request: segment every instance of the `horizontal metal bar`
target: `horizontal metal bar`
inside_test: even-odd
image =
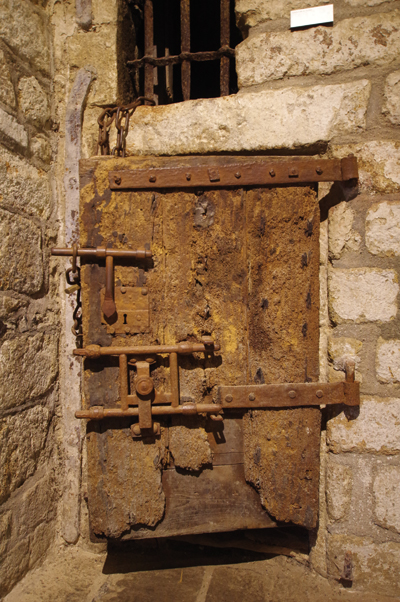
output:
[[[77,252],[77,256],[84,257],[98,257],[102,258],[106,257],[133,258],[152,258],[152,251],[143,249],[139,250],[118,249],[97,247],[98,248],[78,248]],[[55,256],[73,256],[73,248],[51,248],[51,254]]]
[[[184,404],[175,407],[171,406],[152,406],[151,411],[152,415],[175,415],[179,414],[183,415],[206,414],[217,414],[222,410],[221,405],[215,404]],[[75,417],[81,419],[92,419],[99,420],[107,418],[132,417],[139,416],[139,408],[129,408],[125,410],[122,410],[118,408],[105,408],[101,406],[95,406],[85,410],[80,410],[75,413]]]
[[[182,52],[178,55],[171,55],[164,57],[155,57],[148,55],[141,57],[143,58],[128,61],[127,64],[135,68],[139,68],[147,64],[154,66],[160,67],[175,64],[183,63],[184,61],[197,62],[217,60],[225,56],[231,57],[235,57],[235,50],[227,46],[225,46],[216,51],[190,52]]]
[[[196,352],[208,352],[220,350],[220,344],[212,342],[204,344],[200,343],[195,343],[183,342],[173,345],[154,345],[127,347],[101,347],[97,345],[90,345],[85,348],[77,349],[72,350],[74,355],[86,357],[94,359],[104,356],[117,356],[122,354],[131,355],[142,355],[163,354],[178,353],[176,354],[187,355]]]
[[[311,159],[269,160],[254,162],[243,162],[223,164],[219,162],[212,168],[209,164],[184,167],[164,167],[110,171],[108,176],[111,190],[138,189],[178,188],[211,187],[236,187],[260,185],[269,185],[306,182],[329,181],[342,181],[358,178],[357,159],[351,156],[344,159]]]
[[[280,407],[316,406],[324,404],[343,404],[351,406],[359,405],[359,382],[339,382],[337,383],[300,383],[240,386],[220,386],[218,392],[218,399],[224,410],[240,408],[249,409]]]

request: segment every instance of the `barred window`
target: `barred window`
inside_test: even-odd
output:
[[[235,67],[235,46],[243,39],[235,23],[234,0],[128,0],[132,18],[135,24],[136,36],[135,58],[128,61],[135,96],[143,96],[153,99],[156,104],[164,105],[190,99],[208,98],[228,95],[237,91],[237,81]]]

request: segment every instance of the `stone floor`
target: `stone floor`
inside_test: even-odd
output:
[[[41,566],[27,575],[2,602],[254,602],[393,602],[399,599],[384,597],[374,594],[355,592],[344,588],[338,583],[325,580],[308,569],[305,556],[299,555],[294,558],[283,556],[268,556],[241,550],[200,547],[178,542],[158,543],[154,540],[139,547],[98,553],[77,547],[55,547]]]

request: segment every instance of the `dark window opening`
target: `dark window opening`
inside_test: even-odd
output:
[[[161,105],[180,102],[184,100],[223,96],[237,92],[237,80],[235,67],[234,48],[242,40],[242,36],[235,23],[234,0],[132,0],[128,1],[136,32],[136,43],[135,58],[128,63],[135,96],[146,96]]]

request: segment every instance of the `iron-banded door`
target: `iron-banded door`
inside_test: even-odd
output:
[[[210,177],[209,187],[111,190],[109,175],[137,171],[152,174],[148,169],[183,167],[188,170],[199,163],[199,158],[103,158],[81,161],[81,221],[80,242],[82,246],[151,250],[151,258],[132,260],[114,258],[115,296],[119,318],[116,327],[103,316],[101,304],[104,297],[105,261],[82,261],[83,317],[84,344],[117,347],[201,342],[204,336],[214,338],[221,350],[178,356],[180,404],[216,402],[219,386],[318,381],[319,243],[319,208],[312,185],[212,188],[212,178],[221,162],[239,164],[247,158],[200,158]],[[134,436],[131,426],[138,420],[130,417],[89,420],[87,428],[88,500],[92,535],[98,537],[131,539],[276,526],[277,521],[290,522],[310,528],[316,526],[318,509],[320,410],[312,407],[226,412],[222,423],[207,416],[156,416],[161,430],[152,436]],[[83,406],[115,407],[118,396],[118,357],[109,356],[85,361]],[[130,388],[134,392],[138,369],[137,360],[147,361],[154,386],[161,395],[171,390],[169,355],[157,353],[128,361]]]

